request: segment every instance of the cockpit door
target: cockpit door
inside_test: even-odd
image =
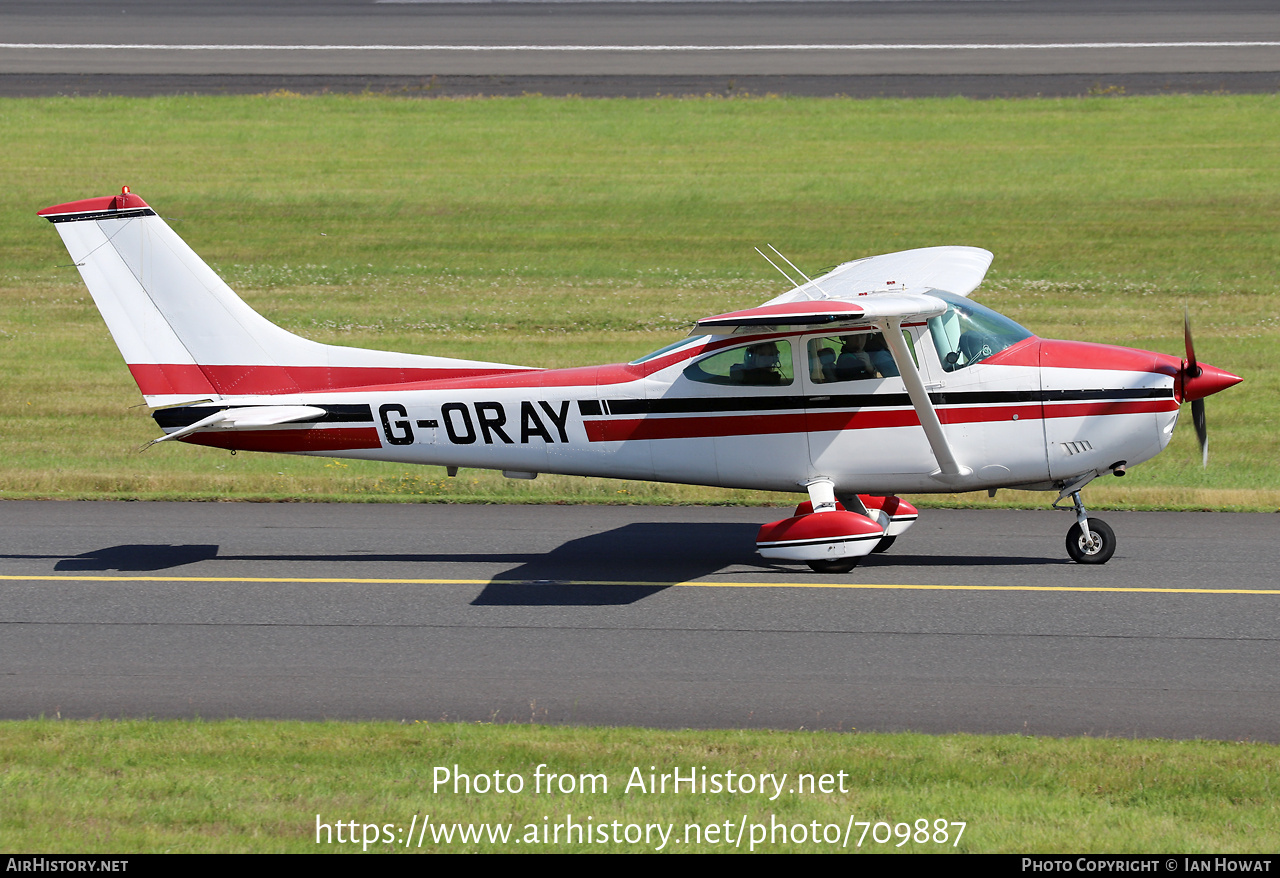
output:
[[[870,328],[841,334],[804,336],[800,341],[803,369],[800,377],[804,391],[810,460],[816,472],[834,480],[838,489],[856,491],[892,490],[902,474],[923,475],[938,467],[882,333]],[[903,328],[908,347],[915,354],[921,326]],[[920,363],[926,383],[929,379],[928,366]]]

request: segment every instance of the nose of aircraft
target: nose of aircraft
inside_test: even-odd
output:
[[[1195,402],[1240,383],[1242,378],[1224,370],[1197,361],[1189,345],[1189,358],[1181,359],[1174,356],[1137,349],[1125,348],[1081,342],[1041,339],[1039,343],[1039,365],[1044,366],[1078,368],[1082,366],[1164,374],[1174,378],[1174,392],[1178,403]]]
[[[1196,401],[1242,382],[1242,378],[1226,371],[1207,364],[1184,361],[1181,371],[1182,378],[1179,397],[1181,401]]]

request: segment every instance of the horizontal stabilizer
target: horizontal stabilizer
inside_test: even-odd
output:
[[[304,422],[326,416],[326,410],[317,406],[253,406],[225,409],[151,441],[143,449],[164,441],[180,439],[193,433],[206,430],[250,430],[290,423]]]

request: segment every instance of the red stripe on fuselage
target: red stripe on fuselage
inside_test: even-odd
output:
[[[198,432],[177,440],[189,443],[233,450],[275,452],[327,452],[363,449],[377,449],[382,446],[377,429],[373,427],[339,429],[325,428],[224,431]]]
[[[1168,398],[1157,400],[1131,401],[1111,401],[1080,403],[1067,403],[1046,405],[1045,418],[1086,417],[1093,416],[1120,415],[1178,411],[1179,405],[1176,400]]]
[[[590,442],[629,441],[674,438],[685,438],[802,432],[806,429],[804,414],[775,414],[770,415],[719,416],[705,417],[620,419],[583,422]]]
[[[805,432],[834,432],[853,430],[920,426],[915,409],[905,408],[890,410],[827,411],[758,415],[726,415],[683,417],[656,417],[586,421],[584,425],[590,442],[645,440],[675,438],[696,438]],[[940,420],[947,424],[974,423],[1012,420],[1015,413],[1020,419],[1083,417],[1175,411],[1179,406],[1173,399],[1148,401],[1112,401],[1045,405],[1043,413],[1039,405],[995,407],[947,408],[937,410]]]

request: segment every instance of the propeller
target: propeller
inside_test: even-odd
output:
[[[1184,335],[1186,358],[1183,368],[1183,384],[1185,388],[1189,381],[1200,377],[1204,372],[1198,364],[1194,349],[1194,344],[1190,324],[1188,308],[1184,305]],[[1207,468],[1208,449],[1207,427],[1204,401],[1203,397],[1191,400],[1192,420],[1202,454],[1202,466]]]
[[[1186,359],[1182,361],[1175,394],[1180,402],[1191,402],[1193,424],[1202,453],[1202,464],[1207,467],[1208,445],[1204,398],[1239,383],[1242,379],[1235,375],[1210,365],[1199,363],[1195,353],[1188,311],[1184,305],[1184,333],[1186,352]]]

